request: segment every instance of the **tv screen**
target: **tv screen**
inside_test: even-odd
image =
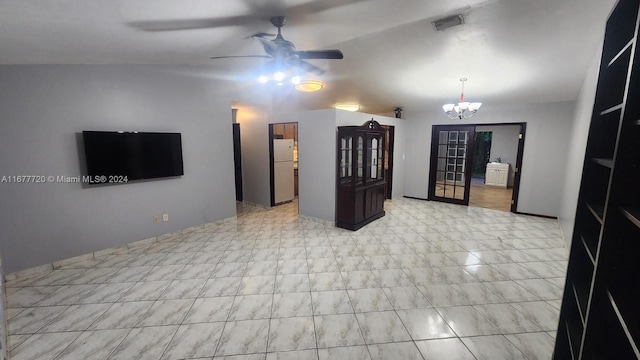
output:
[[[82,131],[87,169],[87,175],[92,178],[99,177],[116,177],[116,182],[123,182],[121,177],[126,177],[126,181],[167,177],[179,176],[184,174],[180,133],[136,132],[106,131]],[[115,182],[113,181],[97,181],[102,182]]]

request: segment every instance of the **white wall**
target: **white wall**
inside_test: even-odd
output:
[[[124,130],[178,132],[182,134],[184,173],[182,177],[107,186],[85,187],[80,183],[14,184],[0,184],[0,249],[7,273],[159,235],[192,226],[235,216],[231,111],[231,95],[224,92],[228,87],[226,83],[180,74],[186,67],[170,66],[53,65],[49,66],[0,66],[0,167],[3,175],[45,175],[82,176],[79,133],[84,130]],[[153,223],[153,215],[169,213],[169,222]],[[198,69],[186,68],[187,72],[195,74]]]
[[[578,97],[575,108],[571,134],[568,145],[568,150],[566,166],[564,174],[564,179],[559,220],[565,241],[567,242],[567,247],[571,244],[581,180],[588,134],[594,103],[599,71],[601,55],[601,49],[595,56],[589,69]]]
[[[268,106],[254,105],[252,106],[241,106],[237,107],[236,122],[240,124],[241,147],[243,182],[243,201],[261,205],[267,207],[271,207],[270,196],[270,166],[268,132],[269,116],[270,110]]]
[[[502,163],[506,163],[510,164],[508,180],[508,186],[512,187],[514,183],[516,160],[517,162],[517,153],[519,141],[520,125],[492,125],[490,126],[480,126],[476,127],[476,132],[481,131],[488,131],[492,132],[492,136],[490,154],[490,161],[497,161],[498,156],[500,158]]]
[[[537,104],[492,106],[486,104],[473,118],[461,121],[448,119],[441,108],[435,108],[431,111],[405,112],[407,137],[405,170],[405,196],[427,199],[428,193],[428,185],[431,132],[433,125],[459,124],[480,124],[527,122],[522,173],[517,211],[527,213],[551,216],[558,216],[560,210],[564,169],[566,164],[567,144],[570,135],[574,102],[557,102]]]

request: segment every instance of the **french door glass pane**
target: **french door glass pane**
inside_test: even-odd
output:
[[[467,144],[469,140],[469,131],[440,131],[438,135],[438,145],[436,181],[434,195],[438,197],[460,200],[464,200],[466,185],[466,177],[465,170],[467,150]]]
[[[441,131],[439,134],[439,144],[447,144],[448,140],[448,132],[446,131]]]
[[[449,133],[449,142],[452,143],[457,143],[458,141],[458,131],[452,131],[450,132]]]

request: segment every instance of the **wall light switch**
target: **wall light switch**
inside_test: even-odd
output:
[[[169,219],[169,215],[167,214],[163,214],[163,218],[162,216],[164,222],[167,222]]]
[[[159,217],[158,215],[154,215],[153,218],[153,222],[155,223],[159,223]]]

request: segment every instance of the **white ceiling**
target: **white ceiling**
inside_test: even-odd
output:
[[[408,110],[421,110],[456,100],[460,90],[459,78],[468,77],[465,92],[467,99],[487,104],[540,102],[574,100],[601,41],[605,21],[616,0],[268,0],[0,0],[0,64],[169,64],[210,65],[211,73],[245,82],[242,86],[259,86],[246,77],[268,59],[210,60],[210,56],[263,54],[259,41],[244,38],[258,31],[274,32],[268,18],[275,15],[288,15],[288,21],[283,30],[284,37],[295,43],[298,50],[341,49],[345,56],[344,60],[310,60],[327,71],[319,78],[327,84],[322,92],[311,94],[297,94],[291,97],[309,108],[327,108],[338,102],[356,101],[362,104],[362,111],[374,113],[389,112],[398,105]],[[464,13],[466,24],[437,33],[430,21],[456,13]],[[221,25],[211,28],[165,31],[149,31],[155,20],[165,29],[170,25],[212,24]]]

